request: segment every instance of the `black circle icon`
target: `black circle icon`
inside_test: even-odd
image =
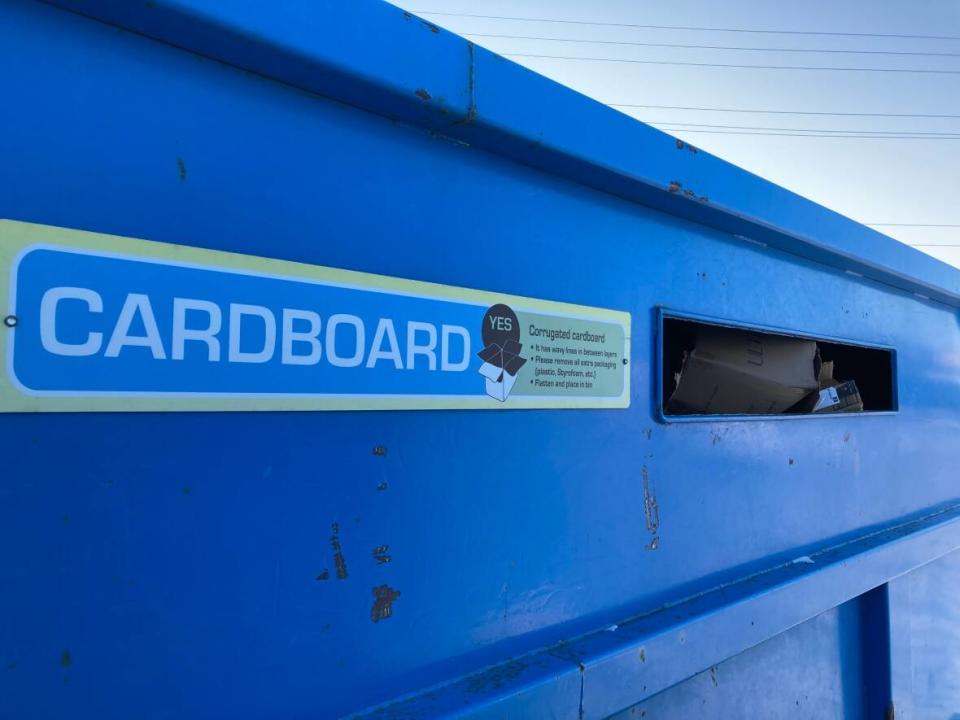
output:
[[[508,341],[520,342],[520,327],[518,318],[510,307],[501,303],[490,306],[483,318],[482,337],[484,348],[494,344],[504,347]]]

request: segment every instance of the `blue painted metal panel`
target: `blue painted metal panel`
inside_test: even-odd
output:
[[[909,681],[913,708],[911,718],[954,718],[960,716],[960,679],[957,649],[960,645],[960,610],[957,600],[960,589],[960,553],[953,553],[924,567],[904,578],[906,606],[902,618],[910,644],[906,647],[910,661],[906,667],[912,671]]]
[[[955,473],[960,387],[960,273],[557,86],[388,6],[188,2],[124,3],[9,0],[1,4],[0,217],[258,255],[627,311],[633,316],[630,409],[569,411],[280,414],[8,415],[0,417],[4,466],[0,493],[0,717],[334,717],[380,706],[387,716],[609,717],[792,628],[840,686],[851,668],[904,693],[898,610],[905,613],[899,577],[960,547]],[[656,417],[656,328],[658,307],[897,350],[898,413],[783,421],[659,423]],[[883,612],[831,610],[888,583],[891,601],[884,645],[865,643],[856,622],[882,624]],[[725,702],[750,702],[770,656],[761,651],[738,660],[745,681]],[[391,618],[372,623],[376,587],[398,590]],[[878,647],[890,648],[887,670],[862,661]],[[644,519],[651,503],[659,507],[658,545]],[[922,644],[913,643],[919,676],[931,675]],[[843,700],[837,711],[877,706]],[[770,716],[789,716],[790,707],[770,705]],[[687,708],[678,694],[660,708]],[[331,573],[341,552],[347,577]],[[389,544],[390,564],[372,555]]]
[[[612,716],[611,720],[654,720],[658,718],[812,717],[821,718],[882,718],[885,711],[871,712],[867,705],[871,679],[863,666],[867,658],[858,651],[865,635],[872,629],[863,622],[863,600],[857,599],[830,610],[737,656],[718,664],[630,709]]]

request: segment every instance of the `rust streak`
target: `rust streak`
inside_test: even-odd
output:
[[[469,104],[467,114],[463,120],[463,124],[473,124],[477,118],[477,112],[475,88],[475,48],[473,43],[468,41],[469,67],[468,90],[469,88]]]

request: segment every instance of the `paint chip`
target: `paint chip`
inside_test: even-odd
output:
[[[372,622],[377,623],[392,616],[393,612],[392,606],[394,601],[400,597],[401,593],[387,585],[381,585],[371,589],[374,596],[374,602],[371,611],[371,618]]]

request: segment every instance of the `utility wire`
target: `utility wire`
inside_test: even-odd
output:
[[[694,111],[732,113],[761,114],[854,117],[892,117],[915,118],[939,118],[960,119],[960,114],[932,114],[898,113],[841,112],[758,109],[719,108],[715,107],[654,105],[616,103],[605,103],[611,107],[623,108],[662,109]]]
[[[794,48],[767,48],[732,46],[685,44],[660,43],[607,40],[564,38],[500,34],[474,33],[460,33],[466,37],[477,38],[489,38],[594,44],[647,47],[741,51],[798,53],[819,53],[842,54],[941,57],[960,57],[960,53],[938,52],[896,51],[872,50]]]
[[[778,70],[833,71],[892,73],[953,75],[960,75],[960,70],[924,69],[890,68],[839,67],[811,66],[755,65],[692,62],[625,59],[604,57],[590,57],[519,53],[503,53],[505,57],[604,62],[633,64],[723,68]]]
[[[842,139],[846,138],[853,139],[896,140],[901,139],[950,141],[955,140],[960,140],[960,135],[950,136],[897,135],[831,134],[820,134],[813,131],[808,133],[770,132],[762,132],[731,130],[713,130],[691,129],[676,127],[662,127],[658,129],[668,132],[684,134],[688,133],[726,135],[744,135],[782,137],[834,138]]]
[[[608,27],[786,35],[922,39],[933,40],[960,40],[960,36],[943,36],[896,34],[798,31],[651,25],[565,20],[549,18],[530,18],[429,11],[418,11],[419,14],[431,15]],[[469,36],[476,37],[650,47],[743,51],[883,55],[958,57],[960,53],[946,53],[833,49],[765,48],[594,40],[482,33],[464,33]],[[656,105],[617,103],[607,103],[612,107],[734,113],[855,117],[960,118],[959,114],[842,112]],[[743,128],[744,132],[722,132],[718,130],[676,130],[682,132],[800,137],[832,137],[874,139],[959,139],[944,133],[914,133],[899,136],[892,131],[856,131],[869,134],[849,134],[840,130],[800,131],[796,135],[777,128],[749,128],[745,126],[720,126],[684,123],[690,127]],[[872,68],[844,68],[777,66],[748,66],[702,63],[677,63],[662,61],[623,60],[612,58],[586,58],[514,54],[515,57],[538,57],[554,59],[584,60],[649,64],[683,65],[769,69],[821,70],[873,72],[905,72],[943,74],[960,74],[958,71]],[[959,224],[905,223],[863,223],[871,227],[960,228]],[[960,248],[960,244],[942,243],[904,243],[913,247]],[[777,132],[761,132],[761,130],[777,130]]]
[[[873,33],[783,30],[688,26],[640,24],[546,18],[518,17],[423,10],[410,10],[415,14],[424,15],[532,22],[538,22],[592,26],[669,30],[787,35],[846,37],[894,38],[909,39],[940,40],[960,41],[960,36],[939,35],[903,34]]]
[[[874,130],[846,129],[801,128],[789,127],[749,126],[703,124],[664,120],[643,120],[646,124],[657,125],[682,126],[705,128],[749,130],[770,131],[805,132],[812,132],[830,134],[860,134],[885,136],[890,135],[910,135],[960,138],[960,131],[952,132],[932,132],[905,130],[886,130],[882,131]]]

